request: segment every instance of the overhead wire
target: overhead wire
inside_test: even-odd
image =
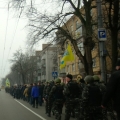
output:
[[[17,22],[17,24],[15,29],[14,36],[13,36],[12,42],[11,42],[11,45],[9,49],[9,53],[8,54],[7,60],[8,60],[12,46],[15,36],[17,30],[18,24],[19,23],[19,19],[20,19],[22,12],[20,14]],[[6,68],[7,62],[6,63],[4,68],[4,70],[2,75],[4,76],[4,73]],[[5,34],[5,43],[6,43],[6,37],[7,37],[7,29],[6,29],[6,34]],[[4,44],[3,60],[4,60],[5,44]],[[47,4],[44,1],[43,6]],[[8,27],[8,19],[7,19],[7,27],[6,28]],[[31,5],[28,5],[24,7],[27,7]],[[58,6],[56,6],[57,9],[59,7],[59,5]],[[53,3],[53,1],[52,2],[49,2],[49,3]],[[35,4],[35,5],[39,5],[39,4]],[[55,1],[56,3],[57,1]],[[51,5],[49,7],[51,7]],[[3,66],[3,63],[2,66]],[[53,42],[53,41],[51,43]],[[48,3],[48,2],[47,3]],[[0,8],[1,9],[1,8]],[[9,17],[9,16],[8,16]]]
[[[54,1],[52,2],[45,2],[47,3],[43,2],[45,3],[34,4],[34,6],[38,6],[43,4],[43,5],[56,3],[59,1]],[[6,7],[0,7],[0,9],[9,9]],[[32,5],[27,5],[23,7],[28,7]],[[13,8],[19,8],[17,7],[10,7]]]
[[[21,11],[19,16],[17,22],[14,33],[13,37],[9,50],[7,58],[8,61],[9,57],[12,47],[12,45],[14,41],[17,29],[18,25],[22,12],[23,11]],[[7,61],[4,68],[3,77],[4,75],[5,70],[7,63]]]
[[[3,51],[2,62],[2,64],[1,69],[2,69],[0,73],[0,77],[2,75],[3,65],[4,56],[5,50],[6,41],[7,35],[8,25],[9,13],[9,3],[8,6],[8,12],[6,25],[5,34],[5,39]]]

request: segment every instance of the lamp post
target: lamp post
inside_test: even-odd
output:
[[[100,58],[100,62],[101,74],[101,79],[104,81],[106,81],[106,77],[105,62],[106,57],[105,52],[105,43],[104,42],[106,39],[105,33],[106,34],[104,29],[103,26],[102,10],[102,8],[101,10],[102,2],[101,0],[96,0],[97,4],[97,8],[98,20],[98,31],[99,29],[98,33],[99,45]],[[101,40],[101,38],[105,38],[105,40]]]

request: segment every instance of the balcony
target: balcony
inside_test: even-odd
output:
[[[41,73],[38,73],[38,76],[41,76]]]
[[[45,65],[46,63],[46,59],[42,59],[41,61],[41,65],[45,64],[43,65]]]
[[[45,69],[46,68],[46,64],[42,64],[41,67],[41,69]]]
[[[57,64],[57,59],[53,59],[53,65],[57,66],[58,62]]]
[[[41,73],[41,69],[39,69],[38,68],[37,73]]]
[[[42,72],[42,75],[46,75],[46,71],[44,69]]]

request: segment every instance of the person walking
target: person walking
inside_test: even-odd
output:
[[[55,117],[57,120],[61,120],[62,109],[63,107],[64,99],[63,90],[63,86],[59,83],[61,83],[61,81],[58,77],[55,81],[55,84],[52,88],[50,92],[49,97],[49,98],[51,102],[51,98],[53,100],[52,98],[54,97],[53,108],[54,108],[53,112],[54,110]]]
[[[117,115],[117,120],[120,120],[120,60],[119,58],[116,64],[116,69],[112,74],[107,85],[106,92],[103,98],[101,107],[104,108],[106,108],[109,101],[112,99],[113,103],[113,109],[116,111]]]
[[[84,80],[86,84],[82,92],[82,96],[80,108],[81,108],[81,114],[80,112],[81,119],[88,120],[103,120],[102,108],[101,107],[102,96],[102,92],[99,86],[99,85],[94,83],[94,79],[91,75],[87,75],[84,79]]]
[[[80,113],[79,108],[79,97],[81,92],[80,91],[79,84],[78,86],[77,82],[75,82],[71,79],[74,77],[70,74],[69,73],[66,77],[67,84],[65,85],[63,93],[65,96],[65,119],[63,120],[70,120],[71,114],[74,110],[75,112],[75,118],[78,120],[79,120],[79,111]]]
[[[41,99],[42,95],[41,97],[42,92],[42,88],[40,82],[38,83],[39,95],[38,102],[41,107],[42,105],[42,97]]]
[[[28,87],[30,86],[26,85],[26,87],[23,93],[23,94],[25,97],[25,101],[29,102],[28,101]]]
[[[28,89],[28,97],[30,105],[32,105],[33,102],[31,94],[32,90],[33,84],[31,83]]]
[[[33,98],[33,107],[37,106],[35,107],[38,108],[38,104],[39,92],[39,88],[38,88],[36,83],[34,83],[32,89],[31,95]]]

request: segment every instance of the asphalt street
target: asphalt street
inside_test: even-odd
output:
[[[28,103],[26,101],[14,99],[9,93],[7,93],[3,90],[1,90],[0,93],[0,120],[55,120],[54,116],[48,117],[45,113],[45,106],[43,105],[44,106],[40,106],[37,108],[32,108],[32,106]],[[63,109],[62,119],[60,120],[64,120],[64,116],[65,116],[64,110]],[[70,120],[74,120],[72,117]]]

